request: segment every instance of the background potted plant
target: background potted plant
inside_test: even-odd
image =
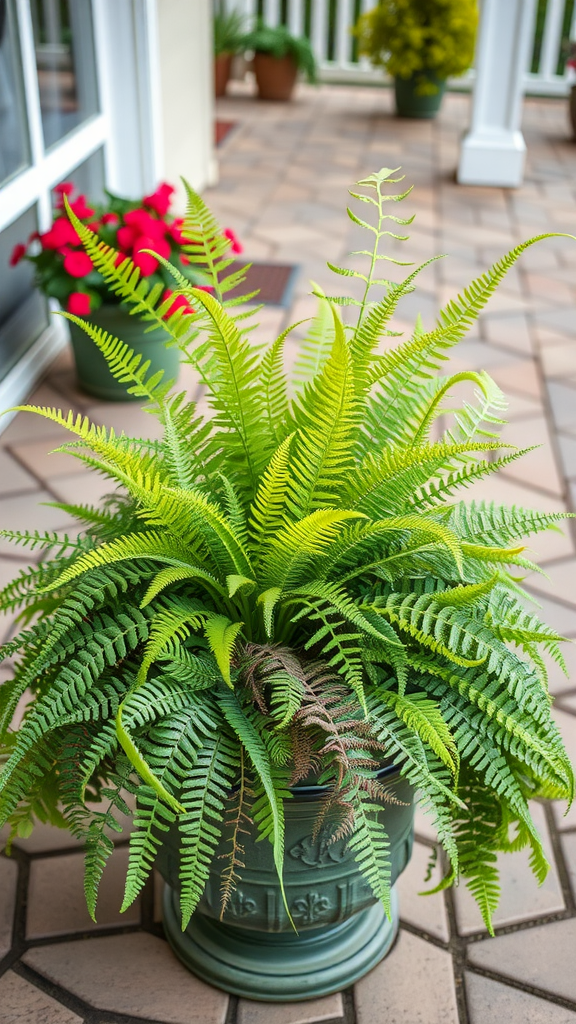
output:
[[[345,987],[374,965],[390,946],[398,920],[392,882],[410,857],[414,790],[431,814],[447,859],[444,887],[463,877],[477,900],[488,928],[499,897],[496,852],[529,847],[532,868],[541,881],[549,868],[528,806],[531,798],[573,798],[573,773],[551,713],[543,652],[563,665],[558,636],[527,609],[518,573],[531,569],[521,538],[555,525],[563,516],[456,497],[458,488],[488,475],[521,455],[494,438],[506,401],[486,372],[439,373],[448,351],[465,333],[520,254],[544,235],[517,246],[444,308],[436,325],[380,355],[379,346],[401,297],[413,290],[420,266],[398,285],[377,279],[380,240],[390,233],[385,201],[405,198],[389,190],[399,179],[387,168],[362,180],[353,194],[368,207],[371,226],[349,210],[352,222],[371,231],[366,273],[329,265],[357,282],[356,296],[319,297],[320,308],[297,361],[290,400],[281,352],[290,327],[266,348],[255,348],[229,294],[240,274],[229,275],[227,243],[202,200],[190,190],[184,249],[193,265],[209,268],[213,293],[192,286],[174,266],[175,290],[196,312],[169,311],[169,303],[71,212],[85,250],[117,296],[166,329],[201,376],[214,417],[206,419],[98,326],[67,314],[99,347],[114,374],[159,417],[165,436],[152,447],[48,407],[30,410],[69,429],[74,439],[64,447],[122,489],[105,510],[62,505],[84,528],[74,538],[3,531],[3,536],[50,553],[0,592],[0,609],[20,613],[25,630],[3,647],[3,656],[17,659],[13,676],[0,684],[0,823],[26,835],[35,817],[67,826],[86,845],[86,898],[94,915],[98,885],[129,791],[136,800],[124,908],[136,898],[157,859],[166,879],[165,930],[178,955],[199,975],[235,993],[273,1000],[305,998]],[[453,410],[461,383],[476,386],[475,398],[462,403],[438,442],[429,437],[434,419]],[[337,311],[341,304],[357,309],[356,323],[345,330]],[[25,703],[21,726],[9,725]]]
[[[307,38],[293,36],[285,25],[269,26],[259,21],[252,31],[245,35],[243,43],[245,50],[254,51],[254,68],[259,98],[266,100],[288,101],[292,96],[299,71],[304,72],[308,81],[312,83],[316,81],[316,66],[311,44]]]
[[[448,76],[456,76],[465,72],[473,62],[478,13],[476,0],[380,0],[377,6],[360,17],[354,31],[359,41],[359,52],[369,57],[372,63],[384,67],[394,78],[397,114],[404,117],[431,118],[435,116],[440,106]]]
[[[217,98],[225,95],[230,76],[232,59],[241,50],[245,31],[245,20],[240,11],[233,10],[228,12],[220,8],[214,13],[213,26],[215,94]]]
[[[169,300],[172,294],[172,280],[161,259],[171,259],[176,262],[185,278],[198,285],[208,284],[203,268],[191,264],[183,249],[182,219],[168,215],[174,188],[165,182],[156,191],[140,200],[128,200],[107,192],[106,204],[88,204],[84,194],[73,199],[74,187],[73,183],[63,183],[55,189],[57,197],[57,215],[48,233],[32,235],[27,244],[16,245],[10,261],[13,266],[25,258],[35,266],[36,286],[47,296],[58,300],[64,309],[78,317],[90,316],[92,321],[113,336],[120,336],[137,353],[150,362],[151,372],[164,371],[167,379],[177,379],[179,364],[178,348],[165,346],[171,340],[163,325],[156,324],[150,332],[137,318],[130,316],[129,308],[110,286],[109,274],[98,269],[84,249],[79,236],[64,211],[64,196],[68,197],[69,207],[80,223],[89,227],[102,242],[117,249],[117,262],[136,269],[162,299]],[[114,378],[103,355],[94,345],[88,343],[84,333],[76,323],[71,320],[70,329],[78,382],[84,391],[103,399],[121,401],[138,397],[127,395],[126,388]],[[232,229],[226,229],[227,244],[231,255],[243,250]],[[166,310],[179,309],[189,313],[190,308],[183,296],[174,296]]]

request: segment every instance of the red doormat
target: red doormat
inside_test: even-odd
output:
[[[228,121],[216,120],[214,124],[214,130],[215,144],[217,147],[221,145],[225,139],[236,126],[236,122],[232,121]]]
[[[259,294],[249,301],[253,303],[261,303],[288,307],[291,301],[293,289],[299,268],[295,265],[290,265],[259,263],[253,263],[247,271],[246,280],[239,286],[231,290],[225,297],[233,298],[258,290]],[[238,262],[229,270],[238,269],[245,265]]]

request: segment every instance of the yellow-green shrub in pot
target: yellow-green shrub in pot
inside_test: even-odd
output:
[[[478,13],[476,0],[380,0],[377,6],[360,17],[355,29],[360,53],[368,56],[374,65],[384,67],[394,79],[397,114],[404,117],[431,118],[435,116],[440,106],[448,77],[463,74],[473,62]]]

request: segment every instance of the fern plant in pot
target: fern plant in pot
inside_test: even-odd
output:
[[[371,968],[389,949],[399,921],[393,883],[410,856],[415,793],[435,823],[445,857],[444,887],[463,879],[479,902],[488,929],[498,900],[497,852],[527,847],[539,881],[549,868],[528,806],[531,798],[573,798],[573,773],[551,714],[543,653],[562,663],[558,636],[526,607],[519,575],[531,568],[521,538],[554,527],[561,516],[460,498],[458,491],[522,454],[500,448],[496,433],[506,402],[487,373],[440,374],[445,353],[460,340],[517,257],[538,239],[519,245],[445,308],[435,328],[380,352],[397,304],[414,286],[420,266],[397,285],[382,277],[380,245],[392,226],[411,221],[386,214],[397,179],[386,169],[361,181],[355,195],[372,216],[350,218],[367,231],[366,272],[331,267],[357,289],[354,297],[319,297],[319,313],[301,347],[289,392],[281,355],[290,327],[264,349],[250,342],[245,307],[225,296],[237,283],[218,224],[191,190],[184,231],[189,261],[211,269],[213,293],[194,287],[173,267],[174,291],[187,301],[172,311],[135,269],[70,214],[88,254],[112,290],[150,325],[162,324],[202,377],[213,415],[203,419],[182,394],[171,393],[121,341],[78,319],[129,392],[145,399],[165,430],[161,442],[131,438],[47,407],[30,410],[69,429],[73,439],[64,447],[119,489],[103,509],[63,505],[83,526],[78,537],[5,533],[17,542],[43,548],[48,556],[2,590],[0,607],[20,611],[23,629],[2,651],[17,667],[0,689],[1,730],[0,823],[11,822],[13,836],[27,833],[36,817],[68,828],[86,844],[86,896],[92,914],[119,813],[135,808],[124,907],[134,901],[156,862],[166,879],[165,929],[177,954],[200,976],[232,992],[270,1000],[307,998],[345,987]],[[476,393],[449,416],[461,386]],[[448,426],[436,441],[430,431],[443,412]],[[353,311],[351,326],[341,322],[341,305]]]

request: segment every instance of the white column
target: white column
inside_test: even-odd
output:
[[[180,206],[183,199],[180,176],[185,176],[196,190],[216,180],[217,170],[213,142],[213,79],[212,8],[209,0],[93,0],[96,36],[97,59],[102,107],[108,121],[107,176],[109,188],[122,195],[137,198],[152,191],[162,178],[178,186]]]
[[[179,176],[184,176],[194,189],[200,190],[217,180],[217,166],[214,149],[214,86],[213,67],[212,0],[156,0],[158,32],[158,54],[161,89],[161,118],[162,122],[164,178],[178,187],[181,202],[184,196]]]
[[[520,129],[523,97],[523,80],[531,55],[536,0],[483,0],[476,60],[476,76],[473,97],[472,127],[463,140],[457,178],[460,184],[518,187],[522,182],[525,160],[526,146]]]

